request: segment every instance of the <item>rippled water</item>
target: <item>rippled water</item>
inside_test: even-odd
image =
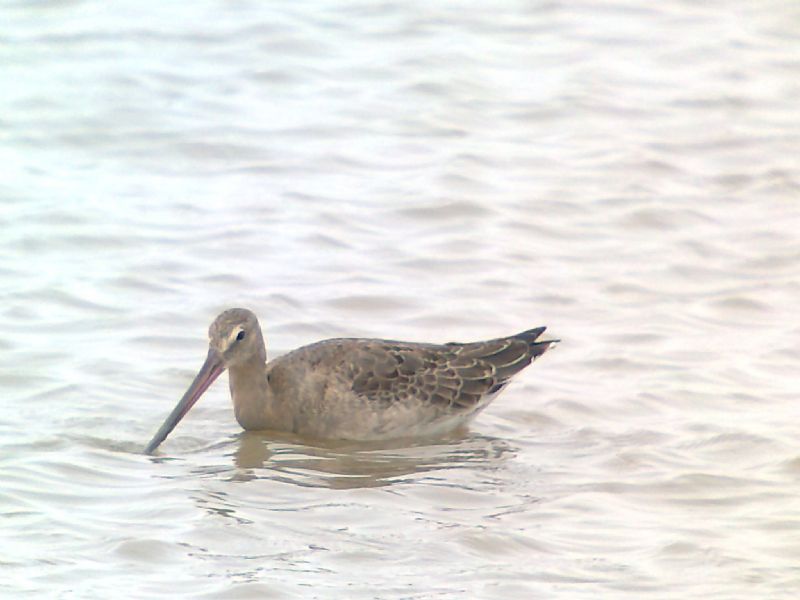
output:
[[[800,591],[800,403],[800,302],[800,9],[792,2],[511,2],[109,3],[79,1],[5,2],[0,9],[0,390],[0,593],[3,597],[404,598],[795,598]],[[544,324],[564,343],[525,372],[476,422],[468,435],[411,445],[333,445],[239,431],[224,382],[216,384],[152,459],[140,453],[205,357],[206,326],[220,309],[239,304],[259,313],[273,355],[321,338],[343,335],[438,341],[481,339]]]

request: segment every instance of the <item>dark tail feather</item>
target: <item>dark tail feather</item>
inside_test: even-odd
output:
[[[537,341],[538,338],[543,334],[547,327],[539,327],[522,332],[512,337],[525,341],[529,346],[532,360],[540,356],[544,353],[554,344],[555,344],[561,341],[557,339]]]
[[[526,344],[527,348],[518,344],[513,344],[513,348],[494,355],[487,356],[486,359],[494,364],[496,377],[499,384],[504,384],[514,375],[526,367],[534,360],[546,352],[557,340],[536,341],[546,329],[544,326],[519,333],[506,339],[519,340]],[[513,352],[519,358],[515,360],[498,362],[491,360],[502,355],[506,358]]]
[[[510,338],[524,341],[528,346],[528,350],[526,354],[517,361],[508,365],[497,366],[496,371],[497,382],[490,388],[489,393],[496,393],[500,391],[509,383],[512,376],[526,367],[534,360],[543,354],[554,344],[561,340],[549,340],[537,341],[539,337],[544,333],[547,327],[539,327],[519,333]]]

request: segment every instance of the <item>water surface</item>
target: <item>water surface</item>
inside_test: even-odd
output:
[[[800,11],[790,2],[511,2],[488,5],[466,2],[159,3],[6,2],[0,10],[0,390],[0,593],[3,597],[410,598],[795,598],[800,588],[800,437],[797,375],[800,364],[800,208]],[[272,356],[328,336],[372,336],[421,341],[479,340],[546,324],[564,343],[529,369],[462,435],[410,444],[321,446],[309,440],[239,431],[222,377],[152,458],[140,453],[205,357],[206,328],[219,310],[244,305],[259,313]]]

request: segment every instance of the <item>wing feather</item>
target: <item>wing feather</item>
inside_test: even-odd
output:
[[[467,410],[479,404],[484,396],[500,390],[512,376],[530,364],[531,360],[545,351],[550,343],[535,341],[545,329],[541,328],[524,332],[515,336],[466,344],[452,343],[442,345],[405,343],[376,340],[358,340],[358,344],[351,348],[348,363],[348,373],[354,393],[369,400],[388,403],[415,400],[419,402]]]

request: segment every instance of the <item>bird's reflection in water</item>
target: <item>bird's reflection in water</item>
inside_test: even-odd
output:
[[[347,489],[384,486],[410,481],[420,474],[432,471],[457,468],[478,464],[491,464],[505,459],[514,450],[505,440],[472,434],[464,430],[434,439],[399,440],[375,442],[331,442],[321,445],[320,441],[270,432],[242,432],[233,458],[237,469],[233,479],[239,481],[267,478],[309,487],[323,487],[335,489]]]

